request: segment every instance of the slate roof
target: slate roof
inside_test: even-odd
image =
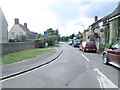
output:
[[[109,17],[110,19],[111,14],[110,14],[106,16],[105,16],[97,21],[90,26],[93,28],[97,28],[98,27],[98,23],[102,22],[106,22],[108,19]]]
[[[89,32],[89,29],[85,29],[87,30],[84,30],[84,32]]]
[[[103,22],[103,25],[107,25],[108,24],[107,21],[108,20],[118,15],[120,15],[120,3],[119,3],[116,9],[111,13],[107,15],[95,22],[90,25],[89,27],[91,27],[91,30],[95,30],[94,29],[99,27],[99,23],[102,22]],[[92,38],[92,36],[88,36],[91,38]],[[100,37],[98,35],[95,36]],[[85,32],[87,32],[86,30]]]
[[[114,11],[113,11],[109,17],[110,18],[111,18],[120,14],[120,3]]]
[[[35,39],[36,38],[36,34],[33,33],[35,32],[32,32],[27,28],[23,25],[21,24],[17,24],[25,31],[29,38]]]
[[[19,24],[20,27],[25,31],[27,35],[30,35],[31,34],[30,30],[23,25]]]
[[[104,22],[105,22],[109,19],[118,15],[120,15],[120,3],[115,10],[110,14],[102,18],[96,22],[91,25],[90,25],[93,29],[96,28],[97,28],[98,23],[103,21]]]

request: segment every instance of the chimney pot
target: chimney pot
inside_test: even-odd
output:
[[[24,25],[27,29],[27,23],[24,23]]]
[[[19,24],[19,19],[17,18],[15,18],[15,24]]]
[[[95,16],[95,22],[98,21],[98,16]]]

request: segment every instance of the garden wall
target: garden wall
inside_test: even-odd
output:
[[[0,43],[0,51],[2,51],[2,55],[3,55],[14,52],[21,51],[27,49],[31,49],[35,48],[34,43],[32,42],[11,42],[9,43]]]

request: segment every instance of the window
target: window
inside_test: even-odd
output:
[[[13,32],[11,32],[11,36],[15,36],[15,33]]]
[[[23,32],[19,32],[19,35],[23,35]]]

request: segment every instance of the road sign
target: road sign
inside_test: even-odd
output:
[[[48,32],[46,31],[44,32],[44,36],[48,37],[46,36],[48,36]]]

